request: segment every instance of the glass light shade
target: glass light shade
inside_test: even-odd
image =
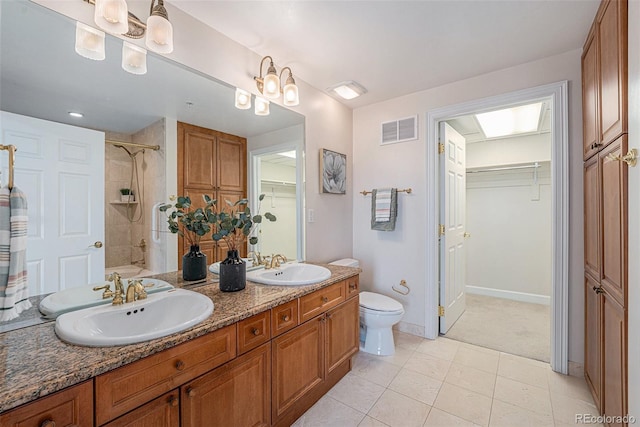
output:
[[[76,22],[76,36],[75,51],[80,55],[87,58],[95,60],[105,60],[105,33],[80,22]]]
[[[280,95],[280,84],[279,77],[274,73],[269,73],[264,77],[263,84],[263,88],[262,93],[264,97],[271,99],[277,99]]]
[[[295,106],[299,105],[299,100],[298,89],[296,85],[292,83],[289,83],[284,86],[283,91],[283,104],[286,106]]]
[[[147,51],[144,49],[128,42],[123,42],[122,57],[122,68],[129,73],[140,75],[146,74],[147,70],[147,65],[146,61]]]
[[[125,0],[96,0],[95,4],[94,21],[100,28],[107,32],[115,34],[124,34],[128,32],[128,8]]]
[[[173,50],[173,29],[172,24],[168,20],[161,16],[151,15],[147,20],[146,38],[145,42],[147,47],[151,50],[158,53],[165,54],[171,53]]]
[[[256,115],[264,116],[269,115],[269,106],[270,102],[265,99],[261,97],[256,96],[255,103],[255,110],[254,110]]]
[[[251,94],[248,92],[239,88],[236,88],[235,97],[235,107],[243,110],[251,108]]]

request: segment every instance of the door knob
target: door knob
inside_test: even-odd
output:
[[[471,235],[470,233],[466,232],[464,232],[463,237],[466,238],[470,237]]]
[[[101,241],[96,241],[95,243],[89,246],[89,248],[102,248],[103,244]]]

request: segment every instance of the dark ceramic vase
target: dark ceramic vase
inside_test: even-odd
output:
[[[187,253],[182,257],[182,267],[183,279],[187,281],[192,281],[205,279],[207,275],[207,258],[205,254],[200,251],[199,245],[192,245]]]
[[[237,250],[229,250],[227,253],[227,258],[220,263],[219,272],[219,287],[222,292],[235,292],[245,289],[246,283],[246,263],[241,259]]]

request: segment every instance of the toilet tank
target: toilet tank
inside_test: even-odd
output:
[[[330,265],[334,265],[350,267],[359,267],[359,261],[355,259],[350,258],[346,258],[344,259],[340,259],[329,263]]]

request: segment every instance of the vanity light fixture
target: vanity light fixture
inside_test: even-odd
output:
[[[236,88],[235,97],[235,107],[243,110],[251,108],[251,94],[243,89]]]
[[[255,109],[254,111],[256,115],[263,116],[269,115],[270,111],[269,110],[269,106],[270,102],[262,97],[256,96],[255,103]]]
[[[75,51],[82,56],[94,60],[105,60],[105,33],[80,22],[76,22],[76,36]]]
[[[123,42],[122,57],[122,68],[126,71],[133,74],[140,75],[146,74],[147,70],[147,64],[146,60],[147,54],[146,50],[136,45],[127,42]]]
[[[367,93],[367,89],[358,83],[354,81],[345,81],[330,87],[326,89],[327,92],[338,96],[346,100],[350,100]]]
[[[117,34],[122,34],[128,32],[128,7],[125,0],[95,0],[94,21],[100,28],[107,32]]]
[[[147,33],[145,42],[147,47],[152,50],[159,53],[167,54],[173,52],[173,28],[171,23],[168,18],[168,13],[164,5],[163,0],[157,0],[158,4],[154,6],[156,0],[152,0],[151,4],[150,15],[147,21]]]
[[[278,76],[272,57],[266,56],[261,60],[259,77],[254,76],[258,90],[265,98],[272,99],[277,99],[283,92],[283,102],[285,106],[295,106],[299,104],[298,88],[295,83],[291,68],[287,67],[283,68],[279,76]],[[283,89],[281,89],[281,78],[285,70],[288,70],[289,74]],[[269,64],[266,75],[263,77],[262,73],[264,64],[268,58]]]

